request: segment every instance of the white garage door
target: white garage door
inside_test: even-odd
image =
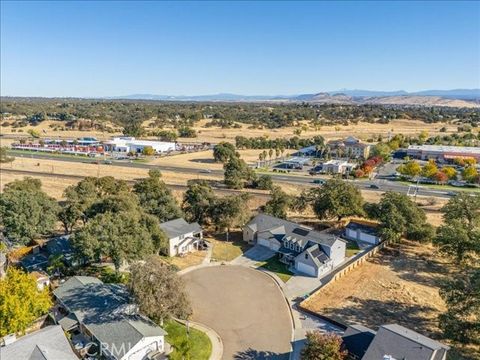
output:
[[[361,240],[368,243],[372,244],[376,244],[376,240],[375,236],[374,236],[367,234],[361,233],[360,236],[360,240]]]
[[[303,263],[298,262],[297,265],[297,270],[304,273],[312,276],[316,276],[316,272],[314,268],[314,267],[308,265]]]
[[[258,242],[256,242],[260,245],[270,248],[270,241],[266,239],[258,239]]]
[[[357,237],[357,232],[353,230],[349,229],[347,229],[347,236],[351,238],[356,239]]]

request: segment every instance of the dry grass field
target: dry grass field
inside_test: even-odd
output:
[[[304,301],[303,305],[310,310],[347,323],[360,323],[375,329],[378,325],[395,322],[429,336],[439,337],[439,330],[437,324],[437,316],[445,310],[445,305],[439,294],[439,284],[451,272],[451,266],[444,258],[439,255],[434,247],[428,244],[420,244],[404,240],[399,246],[387,248],[360,266],[355,268],[344,277],[320,290],[308,299]]]
[[[386,136],[400,133],[415,136],[425,129],[430,135],[436,135],[443,126],[447,126],[447,131],[441,134],[446,134],[456,132],[456,126],[441,124],[429,124],[418,120],[398,119],[392,121],[388,124],[370,123],[362,123],[346,125],[324,126],[317,130],[311,127],[307,121],[300,122],[301,125],[307,125],[308,129],[301,134],[300,138],[310,138],[316,135],[321,135],[329,140],[353,135],[363,140],[374,138],[379,135]],[[217,143],[223,141],[234,142],[235,136],[255,137],[264,136],[268,138],[287,138],[295,136],[293,131],[299,127],[294,126],[277,129],[249,129],[250,124],[240,124],[241,128],[223,129],[217,126],[209,127],[204,126],[211,120],[205,119],[197,122],[194,127],[197,132],[197,138],[180,138],[178,142],[202,142]],[[115,135],[121,135],[120,127],[110,124],[109,125],[116,130],[112,133],[95,130],[82,131],[78,130],[57,130],[65,125],[59,121],[47,120],[35,126],[28,126],[16,129],[10,126],[1,126],[0,131],[3,135],[26,135],[29,129],[37,130],[42,137],[73,138],[87,136],[94,136],[101,140],[107,139]],[[143,123],[146,127],[153,121],[147,121]],[[157,129],[148,127],[148,131]]]

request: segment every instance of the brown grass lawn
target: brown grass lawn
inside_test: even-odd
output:
[[[206,251],[194,251],[183,256],[181,258],[180,256],[170,257],[162,256],[162,259],[171,264],[175,266],[180,270],[193,266],[201,264],[206,255]]]
[[[206,236],[205,239],[212,244],[213,248],[212,256],[212,260],[221,261],[230,261],[243,254],[247,250],[252,246],[243,241],[242,236],[242,232],[238,231],[229,233],[229,242],[226,241],[225,234],[215,234],[210,236]]]

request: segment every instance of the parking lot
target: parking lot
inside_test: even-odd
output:
[[[192,303],[193,311],[192,320],[207,325],[216,331],[222,339],[224,347],[223,359],[235,359],[239,360],[258,359],[289,359],[292,328],[291,318],[287,304],[280,290],[271,278],[261,272],[242,266],[228,266],[205,267],[188,273],[183,276]]]

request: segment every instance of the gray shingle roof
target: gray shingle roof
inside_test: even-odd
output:
[[[343,343],[348,351],[350,356],[354,356],[359,359],[362,359],[374,337],[376,333],[372,330],[364,326],[360,325],[352,325],[347,328],[342,337]]]
[[[286,220],[274,217],[266,214],[260,213],[251,220],[246,226],[254,231],[263,232],[277,229],[283,225],[285,235],[295,239],[295,242],[297,242],[303,246],[310,242],[330,247],[340,238],[331,234],[319,232],[305,226]]]
[[[19,338],[18,340],[11,344],[4,347],[0,347],[0,359],[23,360],[78,360],[78,357],[74,353],[60,326],[49,326],[32,333]]]
[[[138,314],[135,305],[130,303],[130,296],[125,286],[116,284],[105,284],[95,277],[72,277],[54,291],[54,295],[73,313],[80,323],[84,324],[94,336],[108,348],[120,349],[119,358],[124,355],[131,348],[145,337],[166,335],[165,331],[146,318]]]
[[[160,228],[165,232],[169,239],[170,239],[193,232],[194,233],[199,232],[202,230],[201,226],[197,223],[187,223],[183,218],[179,218],[160,224]]]
[[[390,355],[397,359],[431,360],[435,352],[438,354],[444,354],[450,348],[443,344],[397,324],[382,325],[377,332],[362,360],[371,360],[382,359],[384,355]]]

